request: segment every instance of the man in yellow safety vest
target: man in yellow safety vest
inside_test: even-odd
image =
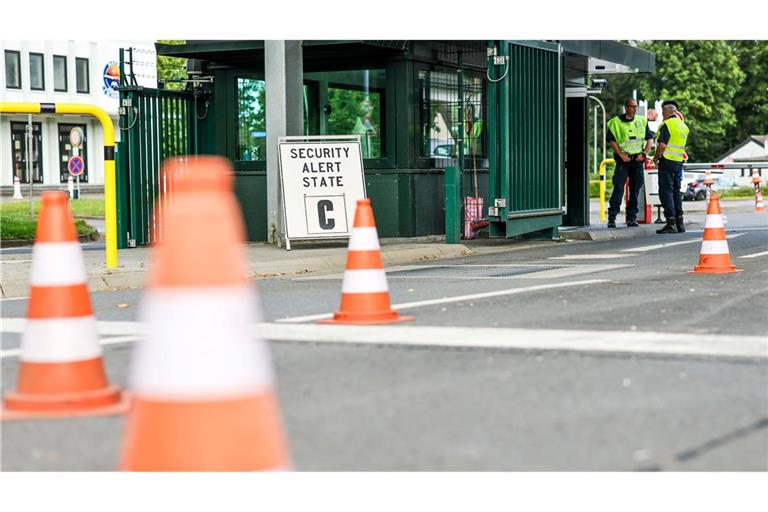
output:
[[[658,168],[659,197],[663,207],[666,220],[666,225],[657,231],[658,234],[685,232],[681,195],[680,188],[686,147],[689,130],[688,126],[676,115],[677,109],[677,103],[670,100],[662,103],[662,115],[664,120],[659,129],[657,136],[657,147],[653,159]]]
[[[626,211],[626,222],[628,227],[634,227],[638,225],[636,220],[638,211],[638,194],[644,183],[644,161],[653,141],[653,135],[649,128],[646,116],[636,116],[638,104],[634,98],[630,98],[625,103],[625,113],[610,119],[607,124],[606,139],[612,147],[616,164],[613,177],[613,190],[609,201],[608,218],[608,228],[616,228],[615,219],[620,210],[625,184],[629,178],[629,192]]]

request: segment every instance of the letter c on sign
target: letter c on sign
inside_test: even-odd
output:
[[[333,211],[333,205],[332,201],[328,200],[320,200],[317,204],[319,219],[319,223],[321,228],[325,230],[332,230],[335,226],[335,220],[332,218],[327,218],[325,213]]]

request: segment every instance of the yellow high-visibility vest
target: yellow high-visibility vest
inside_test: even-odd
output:
[[[663,154],[663,158],[672,161],[683,162],[685,153],[689,129],[685,123],[675,116],[671,116],[661,125],[657,134],[657,141],[661,131],[661,127],[666,125],[670,133],[670,137]]]
[[[615,139],[620,148],[626,153],[630,155],[641,153],[645,144],[645,136],[647,129],[647,118],[640,116],[635,116],[631,121],[624,121],[618,116],[609,120],[607,124]]]

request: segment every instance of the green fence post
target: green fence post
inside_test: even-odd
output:
[[[461,197],[461,174],[458,166],[445,167],[444,181],[445,191],[445,223],[446,243],[452,244],[459,243],[461,231],[461,205],[460,201]]]

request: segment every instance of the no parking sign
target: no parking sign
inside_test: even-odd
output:
[[[67,165],[69,173],[73,176],[78,176],[82,175],[85,170],[85,165],[82,157],[76,155],[70,158]]]

